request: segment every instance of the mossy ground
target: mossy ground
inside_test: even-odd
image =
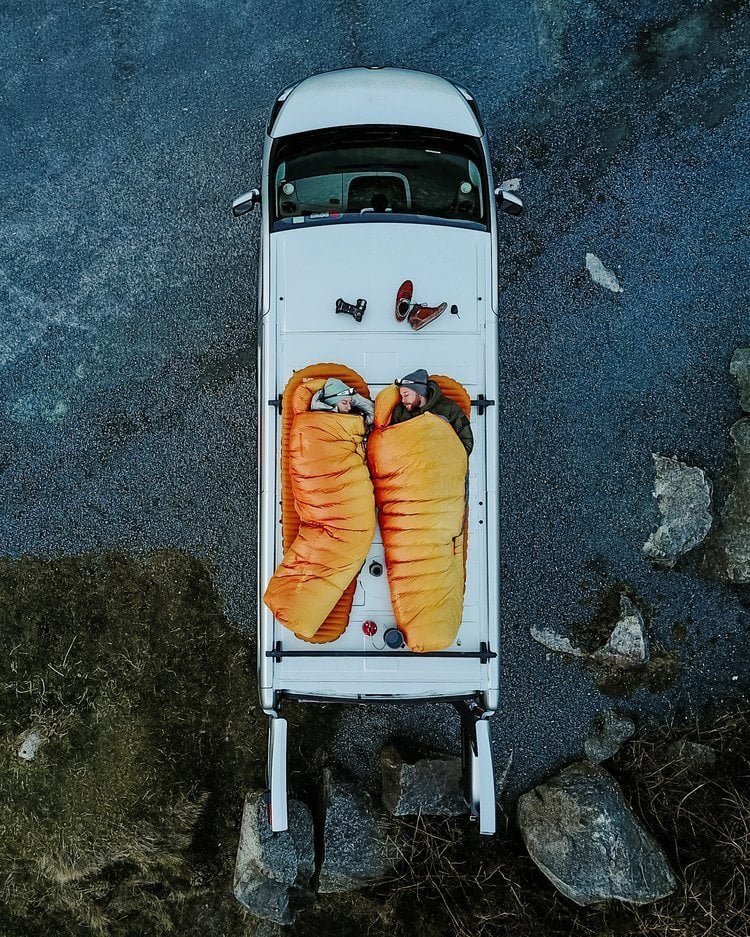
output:
[[[247,641],[226,622],[206,570],[200,563],[177,553],[162,552],[139,561],[114,554],[46,560],[31,558],[0,562],[0,671],[2,675],[2,743],[0,747],[0,906],[4,907],[3,937],[41,935],[248,934],[245,917],[231,896],[232,870],[244,793],[262,782],[266,721],[258,711],[254,655]],[[22,736],[33,729],[46,740],[33,761],[24,763],[17,753]]]

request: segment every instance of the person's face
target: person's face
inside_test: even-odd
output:
[[[405,386],[401,386],[399,390],[401,401],[406,409],[411,412],[414,408],[418,408],[420,406],[421,398],[417,392]]]
[[[345,413],[351,412],[352,406],[352,399],[349,397],[345,397],[337,404],[337,408],[338,412]]]

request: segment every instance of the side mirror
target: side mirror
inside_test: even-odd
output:
[[[235,218],[254,210],[255,206],[260,204],[261,198],[260,190],[257,187],[250,190],[235,198],[232,203],[232,212]]]
[[[495,191],[495,196],[497,200],[498,207],[503,211],[514,216],[519,216],[523,211],[523,202],[514,194],[498,187]]]

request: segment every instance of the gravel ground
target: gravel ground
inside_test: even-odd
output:
[[[503,702],[494,730],[498,766],[513,752],[509,790],[519,792],[578,754],[595,713],[613,705],[630,714],[660,718],[692,714],[749,690],[748,612],[734,592],[698,576],[695,562],[668,573],[652,569],[639,552],[656,521],[651,452],[672,454],[706,469],[719,486],[732,461],[727,430],[740,411],[727,366],[734,347],[750,344],[747,274],[750,149],[747,64],[750,30],[745,2],[519,0],[458,10],[448,3],[320,3],[312,16],[291,3],[137,2],[38,4],[7,0],[2,11],[2,209],[0,251],[2,406],[0,410],[0,549],[7,556],[176,547],[210,562],[232,620],[251,631],[255,604],[254,360],[257,224],[231,221],[230,198],[258,180],[262,130],[275,94],[294,80],[335,67],[374,63],[421,68],[459,80],[476,93],[492,140],[497,179],[520,177],[526,215],[501,221],[502,583]],[[651,635],[684,661],[680,677],[663,693],[639,689],[616,702],[602,695],[583,666],[548,653],[528,635],[536,622],[566,633],[594,616],[601,595],[627,582],[650,612]],[[396,730],[457,743],[457,720],[444,707],[351,712],[334,742],[334,757],[367,775],[380,738]],[[622,293],[595,283],[585,266],[591,252],[615,275]]]

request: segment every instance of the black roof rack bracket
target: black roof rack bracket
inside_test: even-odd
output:
[[[487,398],[482,394],[478,394],[477,398],[470,401],[472,407],[476,407],[477,409],[478,415],[482,416],[488,407],[497,405],[495,401]]]

